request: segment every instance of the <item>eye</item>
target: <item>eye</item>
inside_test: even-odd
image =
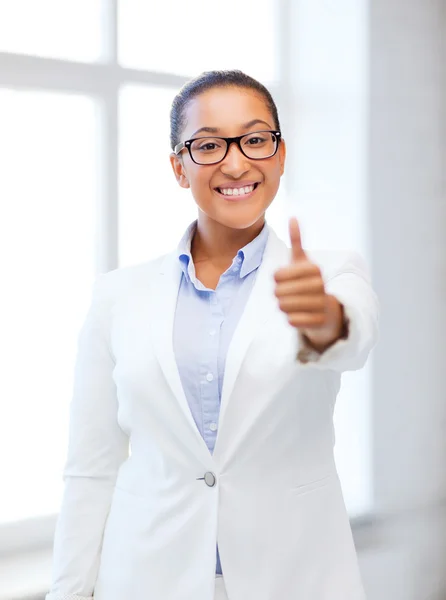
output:
[[[216,150],[218,147],[218,145],[214,142],[207,142],[209,143],[201,144],[198,148],[198,150],[203,152],[207,152]]]
[[[266,144],[267,140],[264,136],[258,135],[256,135],[249,138],[245,140],[246,145],[248,145],[252,146]]]
[[[219,151],[222,147],[222,140],[215,138],[201,138],[194,141],[191,148],[193,152],[197,152],[203,154],[210,154]]]

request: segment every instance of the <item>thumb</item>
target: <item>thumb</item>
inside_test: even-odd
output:
[[[302,246],[301,236],[300,229],[297,219],[294,217],[292,217],[289,222],[289,231],[291,243],[292,251],[292,262],[300,260],[305,257],[305,253]]]

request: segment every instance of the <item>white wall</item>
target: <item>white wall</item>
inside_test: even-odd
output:
[[[446,5],[443,0],[372,0],[370,4],[370,80],[369,209],[372,228],[373,275],[382,306],[381,341],[374,358],[373,393],[374,480],[376,510],[383,519],[367,548],[367,538],[360,553],[362,569],[371,600],[438,600],[446,597],[446,305]]]

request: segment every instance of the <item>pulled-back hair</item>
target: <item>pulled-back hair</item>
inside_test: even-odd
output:
[[[255,79],[238,70],[222,70],[205,72],[185,84],[176,96],[173,101],[170,114],[170,124],[171,128],[170,139],[172,151],[180,141],[180,137],[186,123],[186,119],[185,114],[188,103],[194,98],[202,93],[214,88],[235,87],[254,90],[263,97],[273,118],[275,128],[280,132],[280,126],[277,107],[270,93],[266,87]]]

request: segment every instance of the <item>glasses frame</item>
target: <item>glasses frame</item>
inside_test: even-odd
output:
[[[173,152],[178,155],[186,148],[192,161],[201,166],[207,166],[217,164],[223,161],[226,157],[229,151],[231,144],[235,143],[243,155],[250,160],[264,160],[272,157],[277,153],[282,137],[281,132],[276,130],[261,130],[259,131],[251,132],[235,137],[205,136],[189,139],[176,145]],[[275,151],[270,156],[259,158],[252,158],[245,153],[241,145],[241,141],[244,137],[257,134],[258,133],[269,133],[275,136],[277,140]],[[209,138],[221,140],[225,141],[227,145],[226,151],[223,157],[217,161],[208,163],[202,163],[198,162],[193,158],[191,148],[192,143],[201,139],[209,139]]]

